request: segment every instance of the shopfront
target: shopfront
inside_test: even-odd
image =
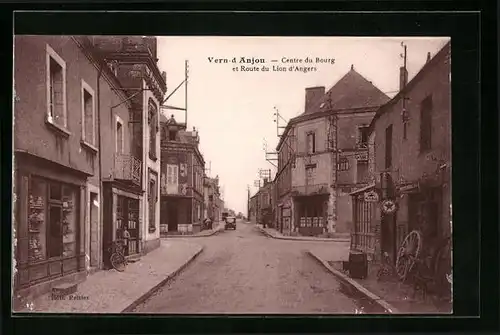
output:
[[[323,233],[326,226],[327,212],[327,207],[328,195],[316,195],[312,196],[300,196],[294,197],[296,211],[297,211],[296,221],[296,226],[300,235],[307,236],[315,236],[320,235]]]
[[[15,290],[25,289],[37,284],[54,280],[85,270],[84,231],[84,214],[85,180],[82,175],[71,176],[70,169],[58,166],[46,167],[42,162],[25,164],[20,161],[16,173],[16,183],[15,187],[16,203],[16,258],[17,272],[15,278]]]
[[[131,256],[140,253],[141,230],[140,227],[140,202],[141,196],[139,191],[132,192],[129,188],[121,187],[118,183],[108,182],[104,182],[104,212],[103,231],[104,263],[109,266],[109,261],[110,255],[108,250],[113,241],[122,240],[125,244],[124,252],[125,256]],[[124,239],[125,235],[129,238]],[[125,233],[127,230],[128,234]]]

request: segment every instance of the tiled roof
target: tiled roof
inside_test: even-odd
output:
[[[326,111],[332,109],[339,110],[344,109],[354,109],[359,108],[380,106],[390,100],[390,98],[364,77],[351,67],[351,70],[338,81],[335,85],[331,87],[319,101],[311,108],[309,113],[314,113]]]

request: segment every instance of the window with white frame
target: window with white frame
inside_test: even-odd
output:
[[[116,117],[116,127],[115,131],[116,133],[116,137],[115,150],[117,154],[123,154],[124,152],[124,137],[123,124],[123,120],[117,116]]]
[[[47,98],[47,121],[62,127],[67,128],[66,94],[66,63],[48,44],[46,47],[46,76]]]
[[[96,138],[95,123],[95,109],[94,90],[82,79],[81,91],[82,107],[82,137],[83,141],[90,144],[95,145]]]

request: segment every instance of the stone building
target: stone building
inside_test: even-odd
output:
[[[409,83],[406,83],[407,74],[401,68],[401,83],[400,92],[392,99],[378,110],[370,125],[370,137],[373,144],[370,160],[371,184],[352,193],[355,224],[352,248],[365,252],[373,258],[379,259],[382,253],[387,252],[394,263],[397,258],[397,249],[407,234],[413,230],[421,231],[425,245],[432,245],[434,240],[451,235],[451,210],[451,86],[450,44],[449,42],[431,59],[428,53],[427,62]],[[380,201],[391,200],[395,205],[395,211],[390,213],[382,213]],[[379,202],[367,201],[365,195],[370,192],[376,192],[379,196]]]
[[[182,233],[195,233],[200,231],[204,212],[204,181],[205,161],[198,148],[200,139],[198,133],[194,127],[192,131],[187,131],[185,123],[179,123],[174,119],[173,114],[169,120],[162,113],[161,130],[161,160],[162,164],[161,181],[161,228],[163,233],[177,232]]]
[[[109,68],[118,79],[122,87],[120,91],[127,94],[128,99],[106,107],[108,119],[102,121],[112,124],[112,131],[108,134],[109,144],[115,147],[109,154],[113,161],[112,171],[103,171],[103,190],[105,197],[103,220],[112,224],[105,226],[103,233],[103,242],[107,253],[107,245],[120,237],[125,229],[129,231],[131,238],[128,244],[127,255],[143,254],[160,246],[159,213],[159,175],[160,171],[159,112],[166,90],[166,74],[159,71],[157,63],[157,41],[155,37],[127,36],[90,36],[90,41],[93,46],[106,61]],[[117,114],[115,109],[126,103],[130,104],[128,116]]]
[[[317,235],[329,232],[346,233],[352,230],[352,212],[349,193],[361,184],[367,183],[368,163],[367,129],[378,107],[390,99],[352,67],[350,71],[325,93],[325,87],[316,87],[306,88],[304,113],[290,120],[287,125],[277,147],[278,163],[277,191],[278,195],[278,222],[279,230],[286,234]]]

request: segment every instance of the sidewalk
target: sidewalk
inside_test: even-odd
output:
[[[222,222],[218,222],[213,224],[213,229],[209,230],[204,230],[199,232],[195,234],[182,234],[178,232],[172,233],[167,233],[161,234],[161,238],[181,238],[202,237],[206,237],[214,235],[224,230],[224,226]]]
[[[298,236],[287,236],[283,235],[279,232],[273,228],[263,228],[261,224],[256,224],[257,229],[259,229],[262,233],[268,237],[278,239],[288,240],[307,241],[330,242],[350,242],[350,233],[342,234],[333,234],[333,237],[325,238],[327,237],[320,237]]]
[[[318,261],[342,282],[348,285],[351,289],[385,309],[388,313],[395,314],[452,314],[452,308],[451,303],[439,301],[437,298],[429,295],[425,300],[418,291],[413,297],[413,287],[396,281],[382,280],[378,281],[376,275],[379,266],[369,264],[369,272],[367,278],[363,279],[353,279],[349,277],[347,273],[342,270],[342,261],[328,259],[327,255],[313,250],[309,250],[309,254]]]
[[[173,241],[162,240],[159,248],[141,257],[140,261],[128,264],[124,272],[118,272],[114,270],[101,270],[90,276],[83,282],[78,285],[78,289],[75,294],[68,296],[63,300],[53,300],[49,294],[36,298],[31,305],[17,312],[68,313],[120,313],[131,310],[150,296],[161,286],[176,275],[198,255],[203,251],[203,247],[193,243],[179,240]]]

